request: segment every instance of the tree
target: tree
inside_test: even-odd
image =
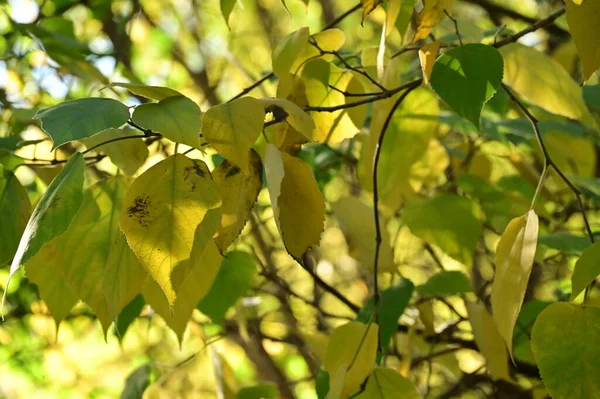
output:
[[[70,394],[131,397],[299,398],[512,397],[592,398],[600,395],[600,294],[594,283],[600,273],[594,229],[600,197],[600,173],[597,167],[600,88],[596,71],[600,65],[600,3],[594,0],[548,1],[507,6],[485,0],[364,0],[350,8],[341,1],[322,1],[90,2],[48,0],[9,6],[2,21],[4,82],[0,146],[0,259],[3,275],[2,373],[10,376],[0,382],[8,397],[32,394],[34,386],[60,397]],[[120,384],[99,382],[99,372],[110,369],[118,363]]]

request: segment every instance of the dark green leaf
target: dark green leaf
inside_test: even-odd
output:
[[[131,324],[139,315],[145,305],[145,301],[142,295],[138,295],[126,305],[117,317],[115,324],[115,333],[121,341],[125,335],[127,330]]]
[[[329,373],[323,369],[319,369],[316,378],[316,392],[319,399],[325,399],[330,390],[329,379],[330,381]]]
[[[573,255],[580,256],[583,252],[590,244],[589,238],[585,236],[573,235],[566,233],[553,233],[555,234],[540,235],[538,239],[539,244],[559,251],[566,255]]]
[[[535,363],[531,350],[530,341],[531,331],[538,316],[545,308],[553,303],[549,302],[534,300],[525,303],[522,307],[515,325],[514,334],[514,354],[517,359],[531,363]]]
[[[417,291],[422,297],[439,296],[445,296],[461,294],[472,292],[472,288],[468,277],[463,273],[459,271],[442,271],[432,276],[425,284],[424,284],[417,287]]]
[[[121,395],[121,399],[141,399],[145,390],[150,385],[151,368],[149,364],[145,364],[135,370],[128,376],[126,380],[125,387]]]
[[[26,191],[12,172],[4,169],[0,164],[0,238],[0,266],[10,262],[15,254],[21,237],[31,213],[31,205],[30,200]]]

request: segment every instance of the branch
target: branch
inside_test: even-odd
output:
[[[498,48],[510,43],[516,42],[520,38],[527,34],[535,31],[543,27],[545,27],[553,23],[557,19],[565,13],[565,8],[563,8],[558,10],[551,14],[547,17],[534,23],[528,27],[517,33],[509,36],[493,44],[494,47]]]

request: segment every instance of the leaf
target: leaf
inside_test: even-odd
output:
[[[132,93],[146,98],[155,100],[159,101],[164,99],[168,97],[178,96],[182,96],[182,94],[172,89],[165,87],[131,83],[121,82],[113,82],[103,88],[121,87],[127,89]]]
[[[434,65],[431,75],[431,86],[442,99],[459,115],[472,122],[480,130],[480,114],[484,104],[488,101],[501,86],[503,71],[503,62],[501,54],[492,46],[480,44],[468,44],[449,50],[440,56]]]
[[[419,49],[418,53],[422,71],[423,75],[424,83],[428,85],[432,73],[434,64],[440,47],[441,42],[439,40],[433,41],[435,42],[425,44]]]
[[[165,98],[157,103],[142,104],[136,107],[132,115],[132,121],[144,128],[160,133],[167,138],[177,143],[185,144],[197,149],[201,148],[199,135],[202,117],[202,114],[197,104],[185,96],[175,96]]]
[[[249,214],[257,198],[262,186],[262,163],[260,157],[255,151],[251,150],[250,155],[250,174],[245,176],[238,167],[233,165],[226,160],[213,170],[212,175],[213,179],[219,190],[220,195],[222,199],[222,217],[220,226],[214,238],[215,242],[221,253],[224,253],[239,235],[246,223]]]
[[[68,142],[79,140],[90,137],[106,129],[113,128],[118,128],[126,123],[129,118],[129,108],[120,102],[109,98],[82,98],[61,103],[55,106],[38,111],[33,118],[40,119],[42,129],[52,137],[54,149]]]
[[[379,322],[380,344],[382,348],[387,349],[392,338],[397,329],[399,319],[404,312],[412,296],[414,289],[413,283],[409,279],[402,278],[398,283],[385,290],[381,291],[381,301],[379,307]],[[356,320],[367,324],[373,312],[374,306],[373,298],[360,310]]]
[[[278,199],[281,193],[281,185],[285,174],[283,161],[281,153],[275,145],[268,143],[265,148],[265,153],[263,161],[265,168],[265,175],[274,217],[279,230],[281,231],[279,215]]]
[[[331,52],[340,50],[345,41],[345,35],[343,31],[333,28],[335,29],[328,29],[314,34],[310,36],[309,41],[311,43],[315,43],[325,52]],[[308,62],[317,58],[327,61],[333,60],[336,56],[329,54],[321,55],[321,53],[316,46],[310,44],[305,47],[304,51],[298,54],[290,70],[294,75],[300,74],[302,69]]]
[[[0,223],[0,260],[0,267],[11,262],[19,245],[19,241],[25,229],[28,220],[31,215],[31,205],[29,197],[26,191],[12,171],[6,170],[0,163],[0,219],[3,223]]]
[[[404,210],[403,219],[413,234],[428,242],[437,246],[450,256],[467,266],[471,265],[473,253],[482,230],[482,224],[477,216],[475,204],[467,198],[449,194],[439,194],[433,198],[421,201],[416,201],[408,203]]]
[[[512,358],[513,347],[512,343],[513,337],[513,330],[521,308],[533,264],[536,248],[538,233],[538,217],[531,209],[528,213],[512,220],[506,228],[498,244],[496,251],[496,266],[491,295],[491,302],[494,320],[502,337],[506,344]]]
[[[141,139],[145,136],[137,134],[140,139],[133,139],[123,140],[103,145],[98,150],[107,155],[116,166],[123,170],[126,174],[130,176],[134,175],[137,171],[145,162],[149,154],[147,147]],[[83,141],[87,148],[90,148],[112,139],[137,135],[132,131],[127,131],[120,129],[107,129],[96,135]]]
[[[575,265],[571,279],[572,283],[572,287],[571,300],[573,300],[590,284],[600,275],[600,242],[596,242],[586,248],[581,255],[581,256],[577,261]]]
[[[412,382],[407,378],[403,376],[393,369],[382,367],[378,367],[373,372],[369,378],[364,391],[354,398],[359,399],[395,399],[399,398],[406,399],[421,399],[421,396]]]
[[[444,10],[449,10],[456,0],[424,0],[424,6],[417,16],[417,27],[412,42],[414,43],[427,37],[428,37],[431,31],[445,16]]]
[[[509,373],[509,361],[505,343],[496,326],[492,317],[483,304],[480,303],[466,302],[466,305],[475,342],[481,353],[486,358],[488,371],[494,379],[503,379],[508,381],[512,380]]]
[[[280,394],[278,389],[276,385],[271,383],[267,383],[263,384],[257,385],[251,387],[243,388],[238,392],[237,399],[275,399],[280,398]]]
[[[535,360],[531,348],[531,331],[538,316],[543,310],[552,304],[552,302],[548,302],[533,300],[523,304],[516,323],[514,333],[514,357],[528,363],[535,364]]]
[[[295,73],[292,69],[294,62],[299,55],[303,53],[308,45],[309,33],[308,27],[303,27],[288,35],[274,47],[272,54],[272,67],[273,73],[280,78],[290,72]]]
[[[331,84],[339,90],[344,91],[352,78],[351,74],[321,59],[316,59],[306,64],[302,73],[302,80],[305,86],[307,102],[309,106],[316,106],[325,107],[338,106],[346,103],[344,94],[330,88]],[[316,128],[308,139],[312,141],[322,143],[337,144],[348,138],[352,138],[358,131],[348,114],[347,109],[330,112],[309,112],[315,122]]]
[[[124,307],[117,317],[115,321],[115,334],[120,338],[118,339],[122,341],[129,327],[135,320],[140,314],[146,304],[142,295],[138,295]]]
[[[207,316],[211,318],[212,322],[216,324],[222,324],[229,308],[235,305],[239,298],[246,294],[252,283],[253,278],[256,273],[256,263],[253,257],[249,253],[240,251],[234,251],[226,254],[222,262],[218,273],[209,291],[203,299],[198,303],[197,308]]]
[[[377,352],[378,328],[377,324],[366,325],[358,322],[353,321],[336,328],[331,335],[326,355],[323,364],[323,368],[330,374],[330,386],[333,388],[336,373],[343,366],[348,367],[344,380],[342,396],[344,398],[358,390],[359,387],[371,372],[374,367]]]
[[[313,245],[318,245],[325,221],[325,202],[314,177],[311,166],[299,159],[285,153],[281,153],[284,170],[284,174],[281,184],[281,192],[277,200],[277,204],[280,232],[287,251],[297,260],[302,259],[303,254]]]
[[[402,41],[405,42],[405,35],[413,14],[413,11],[418,0],[401,0],[401,6],[400,11],[397,17],[395,22],[395,26],[398,30],[402,38]]]
[[[591,0],[584,1],[574,0],[567,0],[566,5],[567,23],[583,65],[583,76],[585,83],[590,77],[600,66],[600,28],[597,22],[600,18],[600,2]]]
[[[345,380],[348,370],[348,364],[342,364],[335,373],[332,378],[330,383],[328,383],[328,391],[325,397],[327,399],[342,399],[348,396],[344,394],[344,384]]]
[[[544,310],[539,316],[532,330],[532,349],[545,386],[552,397],[556,399],[568,398],[577,399],[600,397],[600,368],[598,368],[598,359],[600,355],[600,308],[593,306],[578,306],[566,303],[555,303]]]
[[[192,252],[192,247],[196,245],[194,238],[198,230],[206,232],[210,239],[219,227],[221,202],[217,186],[213,181],[207,167],[202,161],[190,159],[183,155],[176,154],[154,165],[135,180],[128,191],[123,204],[123,211],[120,218],[120,226],[131,248],[135,253],[143,266],[164,292],[170,305],[175,302],[176,293],[171,280],[171,273],[179,263],[188,259]],[[209,213],[219,213],[219,218],[209,217]]]
[[[517,43],[513,43],[502,47],[500,51],[504,59],[504,83],[510,86],[527,101],[552,113],[581,121],[589,125],[593,125],[592,118],[583,100],[582,90],[563,67],[556,61],[543,53],[532,48]]]
[[[220,0],[220,9],[223,16],[228,26],[229,26],[229,20],[231,13],[233,10],[237,0]]]
[[[138,368],[133,371],[127,378],[125,382],[125,386],[123,391],[121,395],[121,399],[141,399],[146,388],[150,385],[151,369],[150,364],[144,364]]]
[[[361,24],[363,23],[365,18],[369,14],[376,8],[380,1],[378,0],[360,0],[360,1],[362,8],[362,17]]]
[[[264,123],[264,107],[259,100],[249,97],[244,97],[235,100],[230,103],[218,105],[210,108],[205,114],[202,121],[202,133],[209,144],[232,163],[241,168],[247,176],[250,172],[249,161],[250,149],[261,133]]]
[[[21,238],[10,268],[10,275],[7,287],[13,274],[40,250],[44,244],[66,231],[70,224],[82,201],[82,191],[84,180],[84,172],[85,162],[81,153],[75,153],[69,160],[48,187],[34,209]]]
[[[473,292],[470,281],[466,275],[459,271],[442,271],[435,274],[424,284],[417,287],[417,291],[422,297],[441,296],[446,296],[462,294]]]
[[[368,270],[373,270],[373,265],[375,249],[375,239],[376,233],[373,209],[358,198],[353,196],[347,196],[340,199],[331,205],[334,214],[346,238],[349,249],[349,254],[358,261],[361,266]],[[397,272],[397,267],[394,262],[390,233],[386,230],[387,221],[381,217],[381,230],[382,240],[379,255],[379,262],[378,268],[380,272]]]
[[[274,108],[279,108],[286,114],[285,123],[287,123],[294,129],[305,136],[309,139],[311,138],[316,127],[314,122],[310,115],[303,111],[299,106],[288,100],[277,98],[263,98],[259,100],[267,106],[267,110]],[[280,110],[275,112],[281,112]]]

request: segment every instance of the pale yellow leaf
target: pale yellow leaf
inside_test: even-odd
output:
[[[88,148],[112,139],[131,136],[138,136],[140,138],[124,140],[103,145],[97,149],[98,151],[108,156],[112,162],[126,174],[130,176],[134,175],[137,171],[145,162],[149,153],[146,145],[142,140],[143,135],[132,130],[112,129],[108,129],[96,135],[82,141]]]
[[[449,11],[456,0],[423,0],[424,6],[417,16],[417,26],[415,34],[413,38],[413,43],[426,38],[430,34],[432,30],[445,16],[444,9]]]
[[[327,394],[326,399],[342,399],[347,396],[343,394],[344,390],[344,384],[345,380],[348,370],[348,365],[343,363],[338,369],[332,377],[331,379],[329,392]]]
[[[496,266],[491,295],[491,302],[494,320],[500,334],[505,342],[512,358],[513,344],[513,330],[523,302],[536,251],[539,225],[536,213],[532,209],[528,213],[512,220],[506,228],[498,244],[496,251]]]
[[[441,43],[438,39],[436,41],[423,45],[419,52],[418,52],[424,79],[425,84],[428,84],[439,49]]]
[[[281,153],[275,145],[268,143],[265,149],[265,153],[263,161],[265,168],[265,173],[268,190],[276,224],[281,232],[281,229],[279,219],[279,214],[278,199],[281,193],[281,186],[284,175],[284,166]]]
[[[566,0],[566,6],[567,20],[571,34],[575,43],[583,65],[584,79],[584,83],[600,66],[600,1],[594,0],[589,0],[585,1],[579,0]]]
[[[330,384],[333,385],[335,375],[338,371],[344,365],[348,367],[344,380],[344,384],[341,397],[345,397],[356,392],[362,383],[369,375],[374,368],[377,354],[378,326],[375,324],[367,325],[356,321],[352,321],[335,329],[330,338],[326,355],[323,364],[323,368],[330,373]]]
[[[250,161],[250,174],[246,177],[238,167],[233,165],[226,160],[213,170],[212,175],[217,186],[222,200],[222,214],[220,226],[215,236],[215,242],[220,252],[224,253],[231,243],[238,237],[244,226],[248,217],[249,212],[256,201],[262,185],[262,163],[260,157],[255,151],[251,150]]]
[[[311,138],[316,127],[315,123],[309,114],[302,110],[302,108],[291,101],[279,98],[263,98],[259,100],[266,105],[267,111],[274,107],[276,107],[283,110],[287,115],[283,123],[288,123],[292,128],[301,133],[309,139]]]
[[[197,229],[206,230],[211,238],[219,226],[220,219],[208,218],[206,214],[213,210],[220,213],[221,201],[217,187],[212,179],[207,167],[202,161],[190,159],[183,155],[176,154],[158,163],[149,169],[135,180],[126,195],[120,220],[120,225],[131,248],[135,252],[143,266],[164,292],[172,306],[177,295],[171,280],[171,273],[178,264],[190,257]]]
[[[247,176],[250,172],[249,159],[250,149],[263,130],[265,112],[264,107],[259,100],[249,97],[243,97],[228,103],[215,106],[207,110],[202,120],[202,134],[209,144],[232,163],[240,167]]]

